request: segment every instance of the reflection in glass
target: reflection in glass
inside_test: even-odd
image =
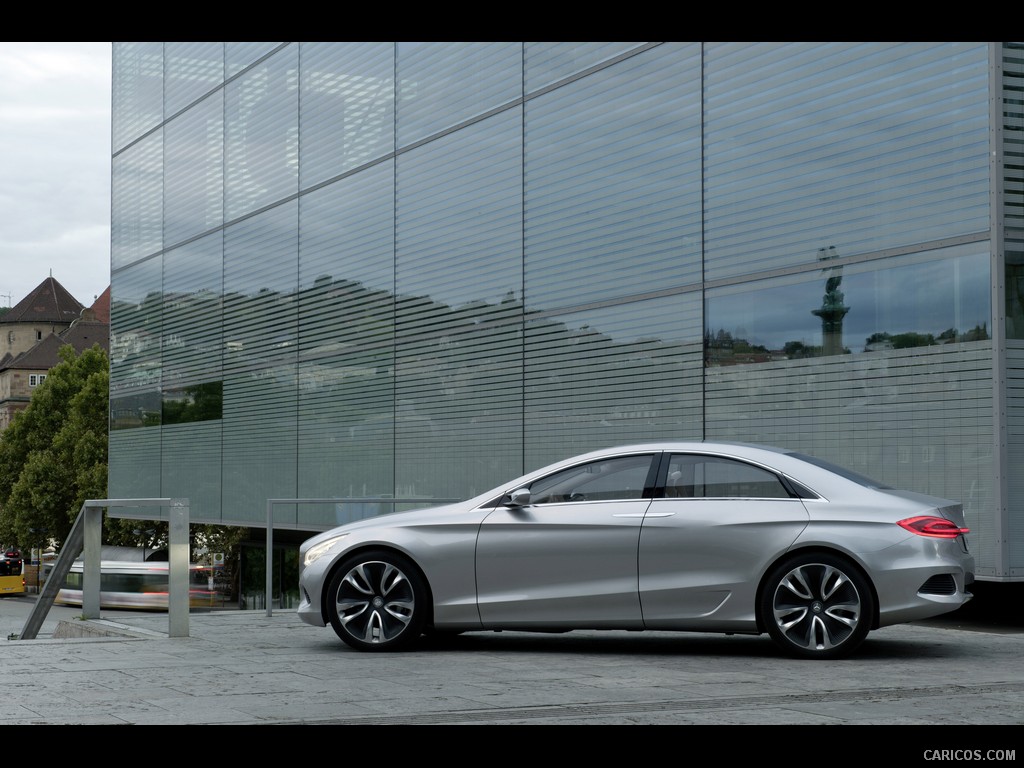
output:
[[[163,130],[157,130],[112,159],[111,193],[112,220],[111,237],[111,266],[113,270],[135,262],[160,250],[163,244],[163,194],[162,175],[163,153]]]
[[[293,45],[280,50],[227,84],[224,97],[225,129],[225,201],[226,219],[231,220],[264,206],[275,203],[297,191],[298,179],[298,127],[297,46]]]
[[[822,244],[834,243],[844,255],[879,251],[971,233],[987,232],[989,227],[989,55],[988,44],[972,42],[707,42],[703,55],[703,200],[706,279],[715,280],[799,264]]]
[[[523,410],[527,466],[539,466],[596,446],[659,439],[700,439],[703,419],[700,332],[700,291],[549,317],[528,317],[525,336]]]
[[[301,90],[299,102],[300,158],[300,185],[306,188],[384,155],[394,147],[394,47],[391,43],[371,42],[351,42],[340,45],[333,42],[304,42],[300,44]]]
[[[528,93],[560,80],[576,74],[643,44],[636,42],[525,42],[524,47],[525,60],[524,65],[525,88]]]
[[[1008,247],[1006,255],[1006,307],[1007,339],[1024,339],[1024,252],[1012,250]]]
[[[282,456],[296,456],[297,362],[297,238],[297,203],[292,201],[237,223],[226,230],[224,246],[223,479],[225,514],[239,514],[234,508],[254,498],[295,498],[296,461],[281,461]]]
[[[224,42],[164,42],[165,60],[165,115],[171,116],[189,104],[220,85],[224,79]]]
[[[313,499],[341,494],[352,498],[393,494],[394,406],[394,210],[394,162],[388,160],[302,196],[299,201],[298,390],[298,495]]]
[[[112,48],[112,143],[114,151],[120,150],[149,130],[158,125],[163,118],[163,85],[164,63],[162,42],[113,42]]]
[[[223,382],[209,382],[185,387],[173,388],[165,388],[162,394],[162,419],[164,424],[180,424],[201,421],[217,420],[222,418]]]
[[[522,44],[517,42],[399,42],[397,46],[396,123],[397,145],[405,146],[522,97]]]
[[[164,208],[164,242],[167,247],[223,224],[224,177],[223,122],[224,99],[221,89],[165,125]]]
[[[705,361],[708,366],[741,364],[947,344],[989,339],[990,321],[989,254],[982,252],[906,263],[902,266],[879,269],[870,262],[826,267],[824,297],[820,275],[803,274],[709,291],[706,301]]]
[[[525,297],[529,310],[547,311],[646,293],[653,290],[697,284],[701,277],[701,176],[700,45],[671,43],[658,46],[526,102],[524,134],[525,158],[524,177]]]
[[[161,346],[162,322],[162,300],[159,290],[162,259],[156,257],[112,274],[111,303],[110,373],[110,430],[117,430],[160,425],[160,389],[162,374]]]

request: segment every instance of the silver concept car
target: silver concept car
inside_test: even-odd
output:
[[[541,468],[461,503],[377,516],[343,525],[310,538],[300,547],[300,618],[309,625],[332,628],[351,648],[369,651],[400,649],[424,635],[502,630],[553,632],[599,629],[768,634],[783,651],[796,657],[834,659],[853,653],[871,630],[951,612],[969,600],[974,567],[961,503],[890,488],[813,457],[768,446],[721,442],[669,442],[632,445],[598,450]]]

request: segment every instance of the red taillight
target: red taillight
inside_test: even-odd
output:
[[[969,529],[965,527],[959,527],[945,518],[933,516],[919,516],[898,521],[898,525],[915,534],[930,537],[953,539],[960,535],[969,533]]]

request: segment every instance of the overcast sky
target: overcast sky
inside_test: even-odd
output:
[[[13,306],[51,275],[86,307],[110,284],[110,143],[111,42],[0,42],[0,306]]]

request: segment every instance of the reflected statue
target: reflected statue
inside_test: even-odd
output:
[[[842,280],[842,266],[825,268],[824,272],[830,275],[826,281],[826,288],[821,307],[811,312],[822,319],[822,355],[844,354],[845,350],[843,343],[843,320],[850,308],[844,305],[844,295],[840,288]],[[837,259],[838,255],[834,246],[829,246],[828,249],[822,248],[818,250],[818,261],[826,261]]]

